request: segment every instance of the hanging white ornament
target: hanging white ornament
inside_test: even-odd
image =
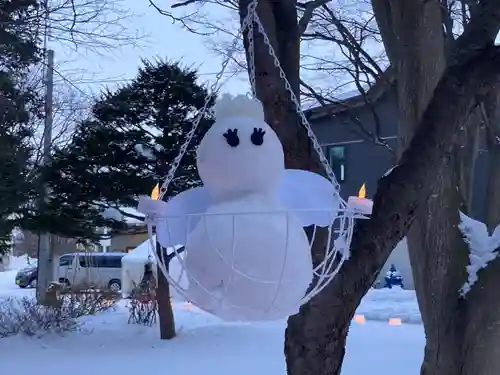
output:
[[[262,105],[258,100],[240,96],[233,98],[225,95],[216,104],[216,121],[200,143],[197,153],[197,166],[204,186],[185,191],[165,202],[144,197],[140,200],[138,210],[145,213],[151,242],[155,226],[157,239],[163,248],[174,250],[166,259],[162,251],[157,263],[169,282],[185,298],[199,307],[226,320],[275,320],[297,313],[300,306],[322,291],[338,272],[344,261],[348,259],[355,218],[362,218],[338,194],[339,185],[318,141],[311,128],[289,83],[256,12],[257,0],[253,0],[248,5],[247,14],[227,56],[193,125],[173,162],[160,190],[159,199],[163,197],[186,151],[232,57],[245,30],[249,45],[249,68],[252,91],[255,92],[255,79],[253,31],[254,22],[262,36],[287,91],[328,178],[306,171],[285,169],[282,145],[274,131],[265,123]],[[324,256],[312,263],[311,255],[311,243],[317,240],[316,227],[327,227]],[[188,277],[188,286],[180,284],[168,271],[168,258],[176,258]],[[308,241],[303,228],[313,226],[312,241]],[[177,245],[186,245],[183,257],[175,250]]]
[[[244,96],[223,96],[216,104],[216,121],[203,138],[197,150],[197,167],[204,186],[188,190],[171,199],[168,203],[142,198],[139,211],[157,216],[156,228],[158,240],[163,247],[170,248],[179,244],[185,245],[185,267],[189,280],[186,297],[201,308],[227,320],[264,320],[277,319],[296,313],[313,279],[313,268],[309,242],[303,228],[312,225],[329,227],[337,215],[340,201],[334,186],[320,175],[306,171],[285,169],[283,148],[276,134],[265,121],[261,102]]]

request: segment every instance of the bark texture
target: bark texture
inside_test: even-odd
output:
[[[284,145],[285,157],[287,168],[310,170],[320,173],[324,172],[309,141],[307,134],[298,117],[293,103],[273,59],[269,54],[268,48],[264,43],[261,35],[256,30],[254,34],[255,42],[256,94],[263,104],[265,111],[266,120],[276,132]],[[257,10],[261,21],[289,82],[296,96],[300,98],[299,91],[300,44],[296,5],[296,0],[276,0],[274,1],[260,1]],[[241,0],[239,7],[241,20],[246,16],[249,0]],[[247,51],[248,47],[246,35],[244,40]]]
[[[438,85],[430,89],[431,97],[418,99],[425,103],[425,111],[420,117],[415,135],[401,158],[399,165],[388,175],[381,179],[374,200],[374,208],[372,219],[358,222],[351,248],[351,259],[345,263],[341,272],[323,292],[302,308],[298,314],[289,318],[285,341],[285,353],[288,375],[336,375],[340,373],[348,329],[350,322],[359,303],[371,286],[391,251],[407,232],[417,212],[438,189],[436,176],[443,176],[461,129],[468,118],[479,96],[488,91],[500,70],[500,51],[495,47],[486,48],[482,47],[445,71]],[[256,90],[257,96],[263,103],[267,121],[274,128],[284,145],[287,167],[312,170],[321,173],[322,171],[277,70],[260,35],[255,33]],[[299,51],[296,0],[276,0],[271,2],[260,2],[257,11],[294,91],[298,93],[299,61]],[[248,1],[240,0],[239,7],[241,20],[246,14]],[[323,250],[320,240],[313,250],[316,256]],[[414,78],[414,84],[433,86]]]
[[[486,197],[484,202],[486,206],[487,224],[491,232],[500,222],[500,87],[496,87],[494,91],[489,94],[483,102],[484,106],[482,111],[485,128],[485,132],[488,155],[488,179]]]
[[[160,334],[160,339],[165,340],[169,340],[175,338],[176,334],[174,316],[170,296],[170,291],[168,282],[166,278],[159,267],[157,266],[158,283],[156,295],[158,306],[158,311]],[[158,242],[156,245],[158,251],[163,251],[161,246]]]
[[[479,128],[481,119],[478,107],[475,103],[471,111],[462,118],[462,125],[440,172],[436,175],[434,183],[436,187],[426,204],[417,209],[416,218],[408,234],[409,249],[418,300],[427,339],[421,373],[426,375],[491,374],[500,370],[494,357],[487,357],[487,353],[498,357],[498,351],[484,348],[481,342],[486,341],[493,345],[491,332],[497,323],[494,312],[500,311],[496,299],[485,288],[490,268],[485,271],[479,286],[475,286],[467,299],[459,298],[459,290],[467,278],[468,250],[457,227],[459,222],[458,209],[466,211],[470,205],[475,156],[477,151]],[[405,2],[378,0],[373,0],[375,10],[385,44],[392,62],[397,66],[398,100],[400,116],[400,149],[404,150],[429,108],[427,104],[435,95],[434,91],[446,66],[455,66],[476,53],[481,46],[491,45],[498,30],[498,20],[492,22],[485,9],[492,11],[495,1],[486,1],[483,8],[473,10],[483,19],[473,19],[454,46],[445,45],[439,1],[410,0]],[[434,126],[446,126],[444,122],[436,121]],[[477,360],[478,356],[485,361],[486,365]],[[449,111],[460,110],[450,106]],[[477,98],[478,102],[484,100],[482,96]],[[493,303],[487,303],[491,297]],[[483,315],[479,319],[479,310]],[[450,95],[461,95],[457,92]]]

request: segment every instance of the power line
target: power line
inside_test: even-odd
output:
[[[92,98],[89,94],[84,91],[73,82],[69,79],[67,78],[60,72],[56,69],[54,69],[54,72],[64,81],[83,95],[89,99],[93,100],[95,98]]]
[[[84,80],[81,80],[77,82],[73,82],[73,84],[78,85],[88,84],[105,83],[126,83],[134,81],[137,78],[111,78],[107,79]],[[197,76],[215,76],[219,73],[217,72],[207,72],[203,73],[197,73]],[[223,74],[226,75],[232,75],[240,73],[244,73],[243,71],[235,70],[233,71],[227,71]]]
[[[135,80],[137,78],[112,78],[106,79],[86,80],[82,80],[75,82],[68,78],[56,68],[53,68],[54,73],[59,76],[61,80],[68,84],[75,89],[81,94],[91,100],[96,99],[90,95],[78,86],[85,85],[103,83],[129,83]],[[203,72],[201,73],[197,73],[197,76],[215,76],[220,72]],[[234,70],[232,71],[227,71],[223,74],[226,76],[233,76],[239,73],[244,73],[239,70]],[[43,64],[47,64],[44,61]]]

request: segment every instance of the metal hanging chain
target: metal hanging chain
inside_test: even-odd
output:
[[[305,128],[314,148],[317,153],[329,179],[335,187],[337,191],[341,190],[334,173],[314,133],[301,108],[300,103],[295,94],[282,68],[279,60],[270,41],[257,13],[255,11],[254,13],[252,21],[257,24],[259,32],[263,37],[264,42],[268,48],[268,52],[273,59],[275,67],[279,69],[280,78],[284,81],[286,90],[289,92],[291,99],[294,104],[296,111],[300,118],[302,124]],[[255,70],[255,66],[249,69],[251,70]]]
[[[188,147],[192,140],[200,123],[202,118],[208,110],[208,107],[212,98],[219,91],[219,83],[223,76],[228,65],[237,49],[238,43],[245,30],[248,29],[250,24],[253,24],[253,16],[255,12],[247,13],[247,14],[236,37],[234,39],[226,57],[223,61],[221,70],[217,73],[216,78],[212,85],[210,86],[209,91],[205,99],[204,105],[193,122],[193,126],[187,134],[185,140],[180,149],[169,170],[165,179],[160,188],[159,195],[160,200],[164,197],[170,184],[172,181],[183,157],[187,151]],[[257,0],[253,0],[249,6],[249,10],[251,7],[254,11],[257,4]]]
[[[325,170],[328,177],[338,191],[340,187],[334,173],[314,133],[301,108],[300,103],[295,95],[278,59],[265,30],[256,12],[257,0],[253,0],[248,6],[246,15],[238,34],[234,39],[227,56],[222,63],[222,68],[216,76],[216,79],[210,88],[204,104],[193,124],[191,129],[186,136],[186,140],[182,145],[178,154],[174,160],[165,179],[160,188],[159,198],[162,199],[167,191],[168,187],[174,178],[176,172],[185,153],[195,134],[203,115],[207,112],[209,103],[214,95],[218,92],[219,84],[230,61],[237,49],[238,42],[241,35],[248,30],[247,35],[249,44],[248,59],[249,78],[253,94],[255,95],[255,53],[254,30],[254,22],[257,24],[259,33],[263,36],[264,42],[268,48],[269,54],[273,58],[275,67],[279,69],[280,78],[284,81],[285,87],[289,94],[302,123]]]
[[[247,11],[247,15],[251,14],[251,18],[249,18],[249,22],[247,35],[248,45],[248,62],[249,78],[252,94],[255,99],[256,95],[256,79],[255,56],[254,29],[254,21],[255,23],[254,15],[256,14],[257,0],[255,0],[248,5]]]

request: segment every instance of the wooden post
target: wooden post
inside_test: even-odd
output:
[[[163,340],[168,340],[172,339],[176,336],[174,315],[170,297],[170,293],[169,284],[165,276],[157,264],[157,291],[156,295],[158,306],[158,310],[160,334],[160,338]],[[167,256],[162,257],[162,253],[164,250],[157,240],[156,245],[156,249],[159,259],[167,259]],[[168,262],[166,265],[168,271]]]
[[[54,278],[54,263],[51,239],[50,233],[41,233],[39,237],[38,256],[38,271],[36,296],[39,304],[47,304],[47,289]],[[50,161],[50,153],[52,138],[53,112],[52,110],[53,102],[53,84],[54,62],[54,50],[47,50],[46,94],[45,101],[45,117],[43,139],[43,150],[42,165],[47,165]],[[47,198],[48,192],[45,182],[40,200],[41,207],[43,207],[43,201]]]

